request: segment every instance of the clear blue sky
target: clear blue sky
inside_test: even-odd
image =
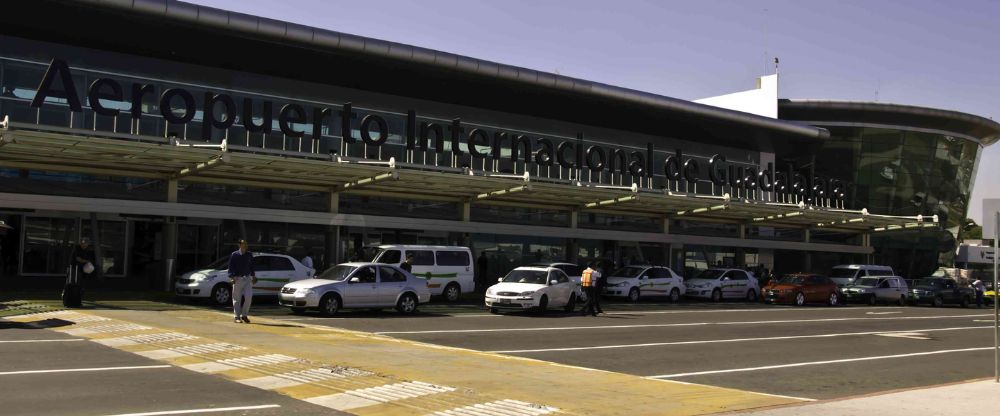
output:
[[[780,57],[781,97],[879,101],[956,110],[996,119],[1000,116],[1000,1],[881,1],[718,1],[496,0],[492,1],[450,0],[395,1],[385,0],[189,0],[195,3],[343,32],[409,44],[686,99],[695,99],[753,88],[755,77],[763,74],[768,57]],[[981,222],[982,197],[1000,198],[1000,143],[983,150],[969,216]]]

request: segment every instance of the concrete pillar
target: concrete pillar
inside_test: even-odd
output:
[[[167,182],[167,202],[174,203],[178,202],[178,180],[174,179],[169,179]]]
[[[808,243],[812,242],[811,241],[811,230],[807,228],[805,228],[803,234],[803,242]]]
[[[339,213],[339,193],[332,192],[329,193],[328,206],[328,212],[334,214]]]
[[[663,216],[661,220],[662,224],[662,233],[666,234],[670,234],[670,230],[671,218],[667,216]]]
[[[578,226],[578,222],[579,212],[578,210],[574,210],[570,211],[570,228],[574,229],[579,227]]]
[[[317,273],[341,262],[342,263],[340,245],[340,226],[331,225],[327,227],[325,234],[325,242],[324,240],[325,250],[324,254],[325,264],[323,267],[317,267]]]
[[[467,201],[462,202],[461,213],[461,221],[466,222],[471,221],[471,202]]]
[[[578,259],[578,244],[576,238],[568,238],[566,245],[566,261],[573,263],[577,263]]]
[[[178,225],[175,217],[169,216],[165,218],[162,234],[162,241],[164,264],[164,275],[162,284],[165,291],[172,291],[173,281],[174,276],[177,272],[176,268],[177,248],[178,243],[177,238]]]
[[[811,260],[812,256],[812,252],[806,251],[803,257],[803,272],[812,272],[812,264]],[[805,228],[803,234],[803,240],[806,244],[811,242],[811,229]]]

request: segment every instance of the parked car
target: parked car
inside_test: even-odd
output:
[[[178,296],[193,298],[207,298],[219,305],[232,304],[232,288],[228,276],[228,269],[229,255],[201,269],[185,273],[176,281],[174,293]],[[285,254],[262,253],[253,253],[253,265],[258,281],[253,288],[253,296],[264,295],[275,296],[284,284],[310,278],[315,274],[315,270],[307,267],[294,258]]]
[[[458,301],[462,293],[469,293],[475,291],[475,286],[472,255],[468,247],[453,246],[405,245],[382,245],[374,258],[373,262],[400,266],[408,254],[412,254],[414,258],[412,265],[412,275],[426,279],[432,295],[443,296],[447,301],[452,302]]]
[[[831,306],[837,305],[840,301],[840,293],[836,284],[827,277],[813,274],[799,273],[787,275],[776,281],[772,280],[762,290],[762,298],[765,303],[789,303],[798,306],[802,306],[807,303],[825,303]]]
[[[882,277],[864,277],[854,281],[854,283],[841,287],[846,302],[863,302],[872,305],[879,303],[894,303],[902,306],[906,304],[909,291],[905,281],[902,277],[896,276],[886,276]]]
[[[606,285],[602,293],[606,296],[619,297],[627,297],[630,302],[637,302],[641,297],[656,296],[668,296],[672,302],[677,302],[686,292],[683,278],[667,267],[645,265],[637,266],[633,265],[621,268],[610,274],[606,281]]]
[[[896,274],[890,266],[870,265],[849,264],[834,266],[828,276],[833,281],[838,285],[842,287],[853,283],[858,279],[873,276],[892,276]]]
[[[934,306],[939,307],[945,304],[958,304],[965,308],[975,302],[976,296],[975,290],[971,288],[958,285],[956,281],[948,278],[927,277],[919,280],[915,287],[911,288],[908,294],[908,300],[910,304],[928,303]]]
[[[725,298],[743,299],[753,302],[757,301],[760,290],[758,280],[752,273],[738,269],[726,269],[714,268],[703,271],[694,278],[685,281],[687,297],[707,298],[717,302]]]
[[[575,308],[577,286],[562,270],[551,267],[518,267],[511,271],[496,284],[488,288],[485,295],[485,303],[492,313],[499,313],[501,309],[516,310],[527,310],[531,309],[543,312],[550,307],[562,307],[565,311],[570,312]]]
[[[385,264],[361,262],[354,262],[336,265],[314,278],[290,283],[281,288],[279,304],[291,308],[293,313],[300,314],[310,309],[318,309],[322,315],[331,316],[343,309],[352,308],[371,308],[376,309],[393,307],[401,313],[410,314],[417,312],[419,304],[429,302],[431,293],[427,286],[427,280],[419,278],[395,266]]]
[[[577,298],[577,302],[584,302],[588,299],[586,293],[582,289],[582,273],[586,268],[577,264],[562,262],[554,262],[550,263],[535,263],[528,265],[531,267],[539,267],[546,268],[550,267],[560,269],[573,281],[577,284],[577,290],[576,294]]]

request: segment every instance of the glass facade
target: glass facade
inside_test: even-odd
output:
[[[967,212],[977,162],[982,146],[964,138],[944,134],[901,128],[824,126],[830,130],[832,136],[810,155],[777,153],[777,160],[792,160],[799,166],[816,166],[816,174],[844,178],[852,183],[847,200],[849,209],[867,208],[871,214],[912,216],[919,215],[937,215],[944,230],[898,231],[883,235],[873,234],[872,243],[876,250],[873,261],[892,266],[904,276],[927,276],[940,265],[952,265],[961,226]]]

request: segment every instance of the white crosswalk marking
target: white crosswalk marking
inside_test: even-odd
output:
[[[546,406],[533,404],[515,400],[500,400],[500,401],[478,404],[433,413],[429,416],[503,416],[522,415],[527,416],[542,415],[557,412],[557,408]]]
[[[80,328],[62,329],[55,329],[57,331],[72,335],[83,335],[120,332],[138,331],[151,329],[150,327],[136,324],[126,323],[120,324],[112,324],[98,325]]]
[[[393,401],[418,397],[434,394],[455,391],[453,387],[436,385],[415,381],[348,391],[343,393],[304,399],[311,403],[339,410],[346,410],[386,403]]]
[[[267,355],[262,355],[221,360],[217,360],[218,363],[236,367],[249,367],[283,363],[297,360],[297,358],[280,354],[269,354]]]
[[[185,355],[194,355],[215,353],[241,350],[245,350],[247,347],[226,343],[212,343],[210,344],[206,344],[168,348],[168,350]]]
[[[68,314],[60,318],[77,324],[84,323],[106,321],[110,320],[110,318],[92,315],[74,314]]]
[[[373,374],[366,371],[350,368],[342,368],[334,369],[319,368],[312,369],[241,380],[237,381],[243,384],[267,390],[271,390],[333,379],[340,379],[350,377],[367,376]]]
[[[196,339],[197,337],[185,334],[174,332],[169,332],[165,333],[143,334],[115,338],[95,339],[91,341],[110,347],[118,347],[131,345],[144,344],[161,343]]]

